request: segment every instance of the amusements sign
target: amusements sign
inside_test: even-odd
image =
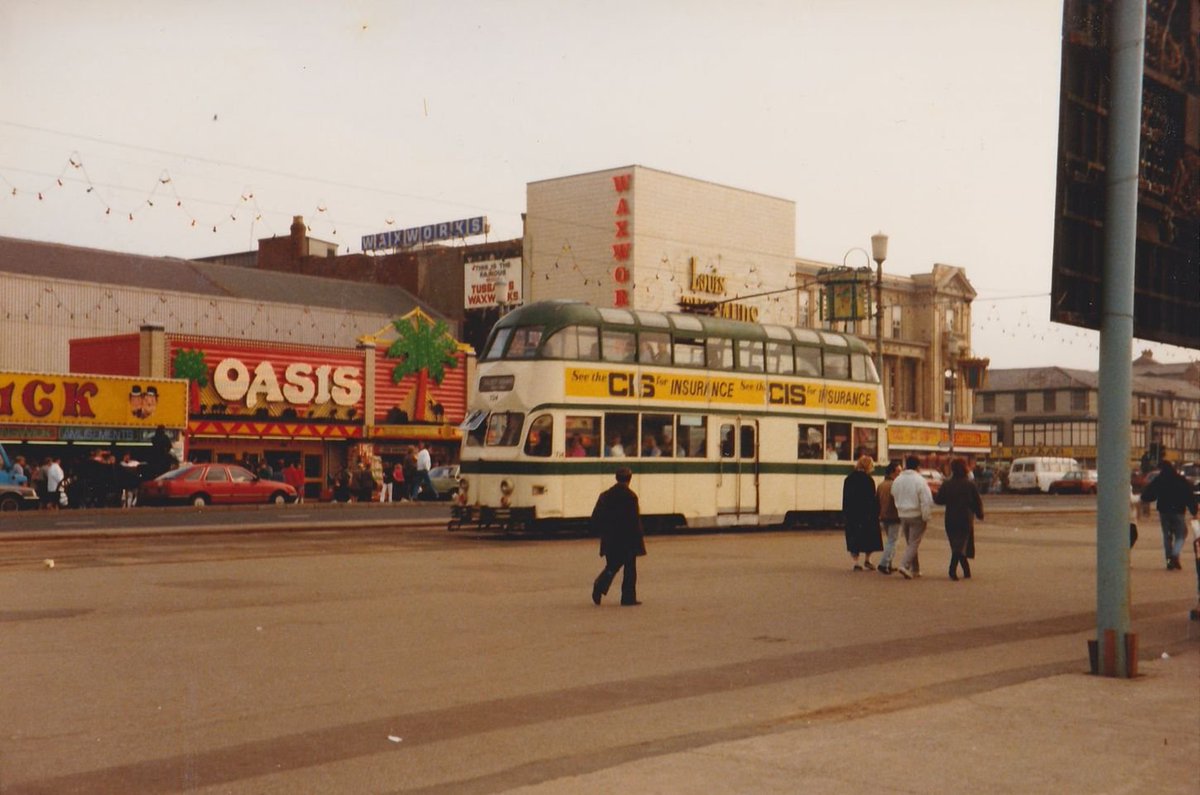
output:
[[[521,303],[522,299],[521,287],[522,275],[521,261],[518,257],[466,263],[464,267],[464,309],[477,309],[502,305],[512,305]]]
[[[92,375],[41,374],[0,372],[0,423],[30,425],[76,425],[117,427],[182,428],[187,425],[187,381],[173,379],[123,378]]]

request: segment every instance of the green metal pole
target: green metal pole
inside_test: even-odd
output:
[[[1131,408],[1133,309],[1140,134],[1146,5],[1144,0],[1118,0],[1114,1],[1111,35],[1111,105],[1108,121],[1109,141],[1106,172],[1106,204],[1100,340],[1097,544],[1097,641],[1099,645],[1099,672],[1108,676],[1128,677],[1137,662],[1127,659],[1127,649],[1133,648],[1130,629],[1129,540],[1129,463]]]

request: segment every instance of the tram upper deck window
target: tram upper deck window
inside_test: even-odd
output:
[[[671,340],[668,332],[641,331],[638,336],[638,351],[639,361],[644,364],[669,364],[671,360]]]
[[[850,377],[850,358],[848,352],[844,351],[836,351],[826,349],[824,353],[824,374],[826,379],[835,379],[848,380]]]
[[[511,336],[505,358],[510,359],[529,359],[535,356],[544,331],[542,326],[517,327]]]
[[[702,340],[687,338],[675,338],[674,343],[674,361],[676,365],[691,367],[705,367],[705,349]]]
[[[764,371],[764,347],[762,341],[748,340],[740,340],[736,342],[737,354],[737,368],[742,371],[755,372],[760,373]]]
[[[636,354],[636,338],[634,332],[617,331],[605,329],[601,339],[602,360],[610,362],[633,362]]]
[[[498,359],[502,357],[507,342],[513,330],[512,328],[500,328],[497,331],[490,345],[485,351],[482,358],[486,360]]]
[[[795,364],[793,356],[793,348],[790,343],[766,342],[766,369],[768,373],[785,374],[793,374],[795,370]]]
[[[705,341],[705,363],[708,368],[715,369],[732,370],[734,365],[733,340],[722,338],[710,338]]]
[[[795,352],[796,375],[811,377],[820,377],[822,373],[821,360],[821,349],[817,347],[797,346]]]
[[[569,326],[555,332],[547,338],[542,348],[542,358],[594,361],[599,359],[599,329],[591,326]]]
[[[851,378],[855,381],[869,383],[877,383],[879,379],[877,371],[875,369],[874,360],[867,354],[860,352],[855,352],[851,354]]]
[[[509,447],[517,445],[519,440],[524,418],[524,412],[498,412],[490,415],[486,424],[486,431],[484,439],[485,445]]]

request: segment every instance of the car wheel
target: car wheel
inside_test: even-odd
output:
[[[201,494],[196,494],[191,499],[191,504],[196,507],[204,507],[210,503],[210,499],[207,495]]]
[[[20,509],[20,500],[10,495],[0,497],[0,512],[17,511]]]
[[[283,505],[287,503],[288,499],[286,494],[282,492],[276,492],[270,496],[269,502],[278,505]]]

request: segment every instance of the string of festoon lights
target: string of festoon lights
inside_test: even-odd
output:
[[[265,227],[269,235],[277,234],[253,189],[245,186],[226,202],[190,199],[178,189],[178,182],[168,169],[162,169],[156,178],[141,189],[108,185],[93,178],[81,153],[74,149],[57,173],[39,175],[45,178],[36,184],[20,181],[0,169],[0,183],[3,187],[3,197],[10,200],[25,200],[50,206],[57,194],[80,190],[95,202],[101,218],[121,219],[130,224],[164,208],[171,208],[180,214],[182,224],[187,228],[219,233],[232,226],[247,222]],[[325,200],[319,199],[305,218],[317,218],[323,226],[321,233],[337,237],[340,225]],[[105,188],[133,193],[138,198],[122,203],[106,196]],[[214,204],[222,208],[214,213],[205,213],[194,208],[201,204]],[[397,222],[390,214],[380,222],[385,227],[393,227]],[[314,223],[310,220],[306,222],[307,232],[314,232]]]

